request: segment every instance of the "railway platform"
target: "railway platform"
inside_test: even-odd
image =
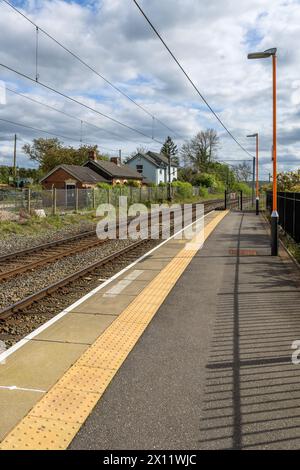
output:
[[[201,250],[192,244],[187,248],[186,241],[170,239],[128,268],[96,289],[29,336],[0,358],[0,449],[243,449],[300,448],[300,366],[292,362],[292,343],[300,338],[300,307],[299,270],[282,248],[279,257],[270,257],[269,237],[265,221],[251,212],[213,211],[205,217],[205,244]]]

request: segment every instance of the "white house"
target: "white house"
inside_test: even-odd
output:
[[[149,151],[146,153],[138,153],[134,156],[129,159],[126,163],[130,167],[140,173],[148,180],[156,184],[169,182],[169,176],[168,159],[165,155]],[[178,166],[172,162],[171,167],[171,182],[177,180],[178,174]]]

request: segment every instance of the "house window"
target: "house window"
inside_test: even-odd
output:
[[[164,174],[163,173],[163,170],[161,168],[160,170],[160,175]]]
[[[136,169],[138,173],[143,173],[143,165],[136,165]]]

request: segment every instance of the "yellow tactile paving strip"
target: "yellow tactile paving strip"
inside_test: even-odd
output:
[[[198,251],[197,247],[190,249],[183,248],[131,303],[120,315],[84,353],[75,363],[7,436],[0,445],[0,450],[55,450],[66,449],[104,392],[114,376],[126,358],[137,342],[165,299]],[[214,218],[208,220],[204,230],[204,239],[206,239],[228,212],[214,213]]]

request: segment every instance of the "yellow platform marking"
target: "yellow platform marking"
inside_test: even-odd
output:
[[[165,299],[198,251],[197,247],[193,249],[182,249],[143,290],[120,315],[82,355],[75,363],[7,436],[0,445],[1,450],[37,450],[41,449],[50,450],[66,449],[99,400],[114,376],[126,358],[137,342]],[[208,222],[204,229],[204,240],[208,237],[223,218],[229,212],[225,211],[214,214],[214,218]]]

